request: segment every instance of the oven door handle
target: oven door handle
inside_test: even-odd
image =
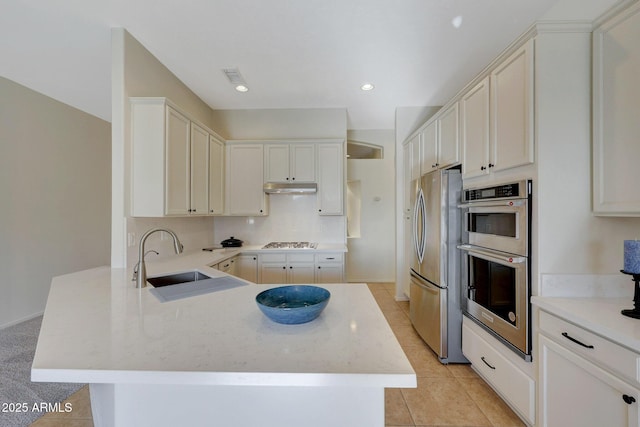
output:
[[[487,249],[465,244],[461,245],[458,245],[457,248],[470,253],[471,255],[475,254],[487,259],[499,262],[503,264],[518,264],[526,262],[526,257],[505,255],[506,254]]]
[[[457,206],[458,208],[465,209],[475,207],[519,207],[524,205],[527,200],[519,199],[517,200],[491,201],[483,201],[459,204]]]

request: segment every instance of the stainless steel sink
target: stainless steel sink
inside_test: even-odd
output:
[[[147,278],[147,282],[156,288],[161,287],[184,283],[196,282],[197,281],[211,279],[211,277],[204,274],[196,270],[179,273],[177,273],[161,276],[151,277]]]

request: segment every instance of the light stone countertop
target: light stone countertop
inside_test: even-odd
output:
[[[640,320],[621,315],[621,310],[634,308],[632,298],[605,298],[599,297],[595,298],[587,297],[545,297],[535,296],[531,298],[532,304],[548,312],[624,346],[640,354]]]
[[[32,380],[37,381],[99,383],[332,386],[416,387],[415,373],[369,290],[365,284],[321,284],[331,292],[331,300],[321,316],[310,323],[299,325],[283,325],[272,322],[259,311],[254,298],[261,291],[278,285],[257,285],[249,282],[244,286],[161,304],[150,292],[151,286],[136,290],[131,279],[131,270],[100,267],[53,278],[32,369]],[[148,276],[195,269],[214,277],[227,275],[209,266],[249,247],[210,252],[202,251],[178,255],[162,262],[147,262]]]

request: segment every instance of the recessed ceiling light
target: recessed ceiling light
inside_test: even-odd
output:
[[[241,92],[246,92],[249,90],[243,77],[238,69],[239,68],[224,68],[222,71],[227,77],[229,81],[234,87],[236,91]]]
[[[361,86],[361,90],[366,91],[370,91],[374,89],[374,85],[370,83],[366,83]]]

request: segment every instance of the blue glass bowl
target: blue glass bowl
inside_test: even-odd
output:
[[[256,302],[261,311],[270,319],[278,323],[287,324],[300,324],[309,322],[317,318],[329,302],[330,296],[330,292],[323,288],[315,286],[305,285],[292,285],[279,287],[266,290],[260,293],[256,297]]]

